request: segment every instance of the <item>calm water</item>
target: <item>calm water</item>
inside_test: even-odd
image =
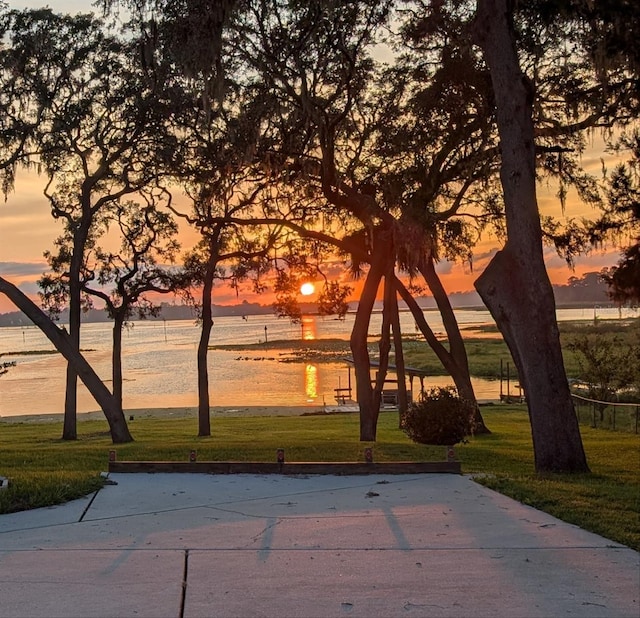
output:
[[[343,321],[326,318],[306,318],[303,327],[270,316],[226,317],[216,319],[210,344],[247,343],[263,343],[260,348],[249,351],[209,351],[211,405],[231,406],[268,405],[317,407],[322,404],[335,405],[334,389],[347,386],[348,368],[342,363],[303,364],[278,362],[285,350],[269,348],[269,341],[335,337],[348,339],[354,318],[351,314]],[[123,336],[124,408],[197,406],[196,349],[200,330],[192,321],[141,322],[125,331]],[[23,351],[50,351],[54,348],[36,327],[0,328],[0,353],[3,361],[16,361],[17,365],[0,379],[0,416],[59,413],[63,411],[66,362],[59,354],[15,355]],[[109,324],[88,324],[83,326],[81,346],[88,360],[100,376],[110,385],[111,328]],[[456,314],[462,329],[493,323],[488,311],[460,310]],[[499,393],[499,382],[479,379],[473,382],[479,399],[496,399]],[[593,319],[594,309],[558,310],[559,320]],[[98,407],[84,387],[79,385],[79,412],[95,411]],[[444,331],[438,312],[429,309],[425,314],[435,333]],[[415,324],[409,312],[402,312],[401,319],[403,333],[415,332]],[[597,307],[597,319],[614,319],[619,317],[618,310]],[[427,387],[452,383],[442,376],[424,380]],[[369,333],[379,333],[381,315],[372,316]],[[637,312],[627,311],[622,316],[638,316]]]

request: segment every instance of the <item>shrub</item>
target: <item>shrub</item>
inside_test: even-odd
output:
[[[612,336],[593,334],[581,336],[575,336],[567,344],[567,349],[575,353],[580,370],[579,377],[586,385],[588,389],[587,395],[591,398],[603,401],[619,401],[622,394],[623,401],[633,401],[632,397],[634,393],[640,394],[640,372],[638,368],[640,364],[640,347],[637,341],[628,341],[617,335]],[[600,419],[603,420],[604,406],[600,408]]]
[[[410,404],[407,411],[402,418],[402,428],[409,438],[415,442],[423,444],[444,445],[453,445],[464,440],[465,437],[473,433],[474,423],[474,409],[471,403],[459,397],[455,388],[451,387],[437,387],[424,394],[420,401]]]

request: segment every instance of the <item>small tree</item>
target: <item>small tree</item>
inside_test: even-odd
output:
[[[88,295],[102,300],[109,315],[113,320],[112,343],[112,375],[113,393],[121,409],[123,396],[122,385],[123,380],[122,363],[122,331],[128,320],[135,315],[140,319],[159,314],[160,307],[147,298],[149,293],[164,294],[177,292],[184,284],[184,276],[180,270],[171,270],[165,265],[174,263],[179,246],[176,241],[177,226],[169,215],[156,209],[153,204],[141,205],[131,201],[116,205],[109,220],[117,229],[121,238],[120,250],[114,253],[96,247],[95,256],[95,281],[86,282],[82,287]]]
[[[68,268],[65,274],[69,311],[69,336],[79,350],[82,301],[82,273],[86,260],[85,251],[89,248],[105,207],[118,201],[124,196],[141,192],[158,179],[157,161],[168,159],[166,152],[175,152],[175,143],[166,132],[168,113],[162,93],[148,68],[139,65],[139,44],[134,40],[121,38],[106,29],[103,22],[87,15],[61,16],[46,10],[9,13],[7,29],[11,43],[11,53],[6,55],[3,78],[8,81],[15,99],[7,101],[13,123],[20,128],[25,124],[24,147],[19,151],[22,164],[36,166],[47,178],[45,194],[49,201],[53,217],[63,221],[67,246],[59,249],[68,255]],[[73,365],[68,364],[63,429],[63,439],[77,438],[76,415],[77,376]]]
[[[349,305],[347,300],[353,289],[349,286],[342,286],[339,282],[331,281],[326,281],[318,297],[318,311],[320,315],[336,315],[339,319],[343,320],[349,309]]]
[[[637,369],[640,358],[640,346],[626,344],[619,336],[609,337],[598,334],[590,334],[575,338],[568,344],[568,348],[575,353],[580,369],[580,379],[586,384],[589,396],[600,401],[615,401],[620,390],[632,385],[637,381]],[[603,418],[605,406],[600,406],[599,411],[601,421]]]
[[[274,284],[275,300],[273,304],[274,314],[279,318],[288,318],[292,324],[300,324],[302,320],[302,312],[299,304],[295,296],[296,291],[299,285],[298,278],[284,271],[278,269]]]

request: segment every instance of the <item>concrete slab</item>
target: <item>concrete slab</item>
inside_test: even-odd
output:
[[[394,617],[398,616],[547,618],[568,615],[590,618],[637,617],[637,608],[626,604],[624,592],[637,584],[630,570],[623,580],[601,582],[597,571],[571,572],[562,550],[554,550],[543,552],[511,550],[423,550],[407,551],[355,550],[327,551],[319,549],[302,551],[282,550],[251,552],[192,552],[189,557],[189,573],[184,616],[189,617],[311,616],[317,618],[328,616]],[[573,567],[597,559],[597,568],[611,566],[592,550],[580,550],[572,556]]]
[[[78,517],[79,504],[65,505],[52,517],[48,510],[0,517],[0,615],[7,616],[421,616],[493,616],[499,618],[553,616],[639,618],[640,554],[497,494],[461,475],[327,476],[111,474],[117,485],[104,487]]]
[[[364,489],[363,495],[379,481],[387,478],[383,476],[310,476],[249,475],[171,474],[167,473],[151,474],[112,474],[109,479],[116,481],[118,486],[108,486],[98,494],[85,518],[87,520],[100,518],[104,512],[111,516],[121,516],[199,507],[223,506],[227,504],[244,502],[248,504],[264,499],[275,499],[279,496],[301,496],[327,492],[347,491],[346,500],[352,500],[352,492],[360,487]],[[426,475],[414,475],[388,478],[425,479]],[[141,478],[144,482],[144,491],[140,491]],[[433,480],[440,475],[427,475]]]
[[[0,552],[0,614],[5,618],[52,618],[56,617],[75,618],[130,616],[178,616],[180,612],[185,558],[182,551],[108,551],[88,549],[84,550],[53,550]]]

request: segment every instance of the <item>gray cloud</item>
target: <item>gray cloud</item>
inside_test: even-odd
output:
[[[40,262],[0,262],[0,275],[5,276],[24,276],[35,275],[39,276],[47,270],[47,263],[42,261]]]
[[[437,262],[435,266],[436,272],[441,275],[451,274],[453,267],[453,263],[447,260],[442,260]]]
[[[480,263],[484,260],[490,260],[496,254],[499,249],[497,248],[492,248],[491,250],[479,253],[474,253],[473,258],[474,262]]]
[[[613,248],[606,251],[592,251],[587,254],[575,256],[574,263],[576,269],[588,267],[595,271],[597,271],[604,267],[608,267],[612,266],[618,261],[620,254],[618,249]],[[567,262],[560,256],[559,256],[553,247],[545,247],[545,262],[548,268],[554,268],[556,269],[567,268]]]
[[[32,298],[37,297],[40,290],[36,282],[24,282],[20,284],[19,283],[18,287],[23,293]]]

